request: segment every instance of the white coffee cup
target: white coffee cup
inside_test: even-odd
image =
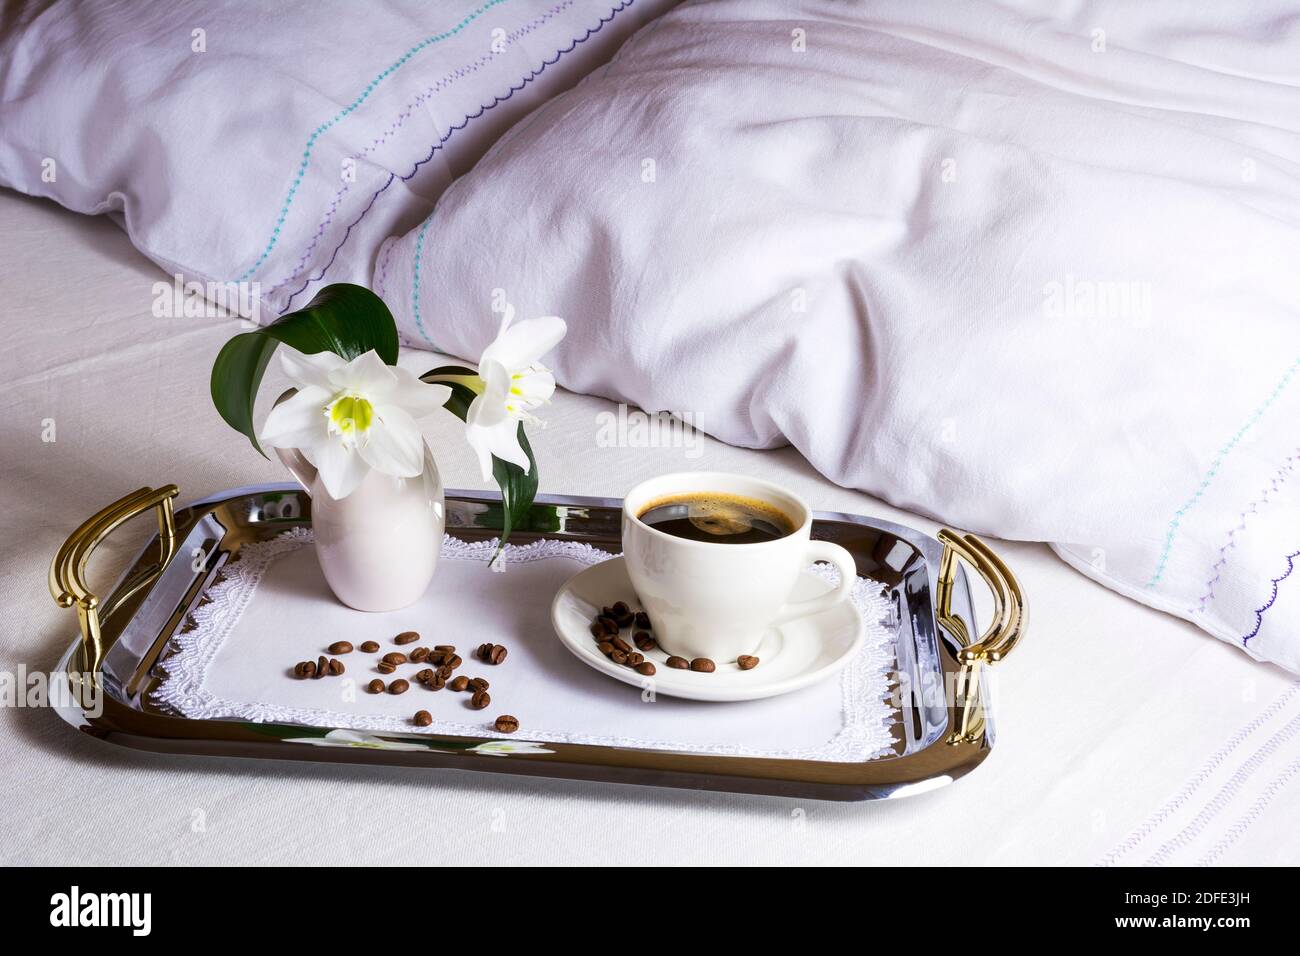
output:
[[[810,540],[812,511],[800,497],[770,482],[740,475],[712,472],[689,472],[664,475],[637,485],[623,500],[622,541],[627,570],[642,607],[651,618],[655,639],[665,652],[690,659],[705,657],[719,664],[733,662],[739,656],[753,654],[769,628],[828,609],[849,598],[856,576],[855,560],[845,548],[830,542]],[[646,524],[638,517],[652,504],[664,498],[694,494],[733,496],[759,500],[786,515],[795,530],[782,537],[755,543],[720,543],[676,537]],[[809,600],[790,600],[802,570],[817,561],[828,561],[840,571],[836,588]]]

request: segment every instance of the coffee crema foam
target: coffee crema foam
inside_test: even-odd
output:
[[[761,499],[721,492],[684,492],[660,497],[649,502],[639,510],[637,516],[643,523],[677,537],[722,543],[755,543],[778,539],[794,532],[795,524],[781,509]]]

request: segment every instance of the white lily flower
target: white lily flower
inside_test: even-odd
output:
[[[496,339],[484,350],[478,364],[482,387],[468,409],[465,435],[478,457],[484,481],[491,479],[493,456],[518,465],[527,472],[531,464],[518,439],[518,422],[542,424],[532,413],[533,409],[549,400],[555,389],[555,380],[550,371],[538,361],[564,337],[567,327],[563,319],[553,316],[528,319],[512,325],[515,309],[507,303]]]
[[[282,368],[298,388],[298,393],[272,410],[259,436],[263,442],[273,447],[298,449],[318,471],[327,492],[336,499],[345,498],[358,487],[371,470],[398,477],[413,478],[424,472],[424,439],[415,419],[441,409],[451,395],[448,386],[423,382],[410,371],[386,364],[373,349],[349,362],[329,351],[308,355],[286,348],[280,351]]]

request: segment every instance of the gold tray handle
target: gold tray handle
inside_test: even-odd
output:
[[[961,666],[957,676],[956,699],[962,702],[961,727],[950,735],[948,743],[978,742],[985,725],[984,709],[979,699],[979,670],[981,666],[999,662],[1013,649],[1027,627],[1028,611],[1019,582],[1006,565],[987,545],[973,534],[960,535],[946,528],[938,531],[937,538],[944,546],[939,567],[937,591],[937,615],[939,622],[962,644],[957,656]],[[994,605],[993,620],[979,640],[973,641],[965,622],[951,610],[958,557],[975,568],[992,592]]]
[[[101,616],[109,616],[114,608],[157,577],[175,554],[176,540],[173,500],[178,493],[177,485],[170,484],[157,489],[142,488],[104,508],[81,525],[63,543],[52,562],[49,574],[49,589],[59,607],[76,607],[83,640],[84,670],[91,675],[101,666],[105,652],[100,629]],[[145,570],[123,586],[109,606],[102,606],[99,599],[85,584],[86,564],[97,545],[123,523],[151,509],[156,509],[159,533],[159,561],[157,566]]]

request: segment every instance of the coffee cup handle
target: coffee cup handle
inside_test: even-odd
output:
[[[848,598],[856,581],[856,563],[852,555],[842,546],[826,541],[810,541],[806,550],[805,561],[809,563],[824,561],[835,566],[839,572],[839,581],[831,591],[813,598],[788,603],[781,609],[774,623],[779,624],[825,611],[837,605]]]

